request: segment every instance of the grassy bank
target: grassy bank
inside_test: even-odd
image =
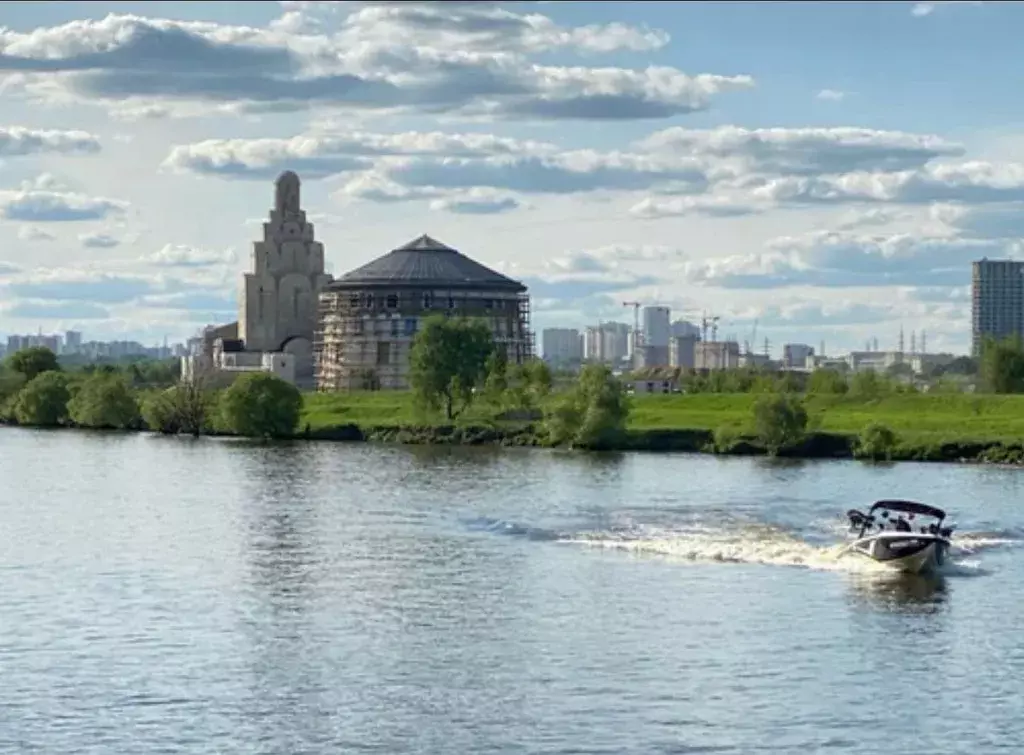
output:
[[[807,439],[787,455],[817,457],[851,457],[858,435],[869,423],[880,422],[894,431],[899,439],[892,458],[922,460],[972,460],[1019,463],[1024,459],[1024,396],[899,394],[876,399],[829,395],[808,395],[805,400],[810,419]],[[485,407],[474,407],[450,427],[417,416],[410,393],[379,392],[342,394],[310,394],[305,397],[300,427],[309,427],[311,437],[343,437],[420,442],[488,442],[506,440],[517,445],[529,443],[533,428],[528,423],[495,422]],[[757,394],[696,394],[688,395],[636,395],[629,421],[629,449],[715,451],[715,438],[730,438],[729,444],[716,450],[742,454],[763,452],[750,437],[751,415]]]

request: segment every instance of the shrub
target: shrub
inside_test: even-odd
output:
[[[878,422],[871,422],[860,433],[854,450],[856,458],[863,458],[891,460],[892,454],[898,442],[897,434],[890,427]]]
[[[769,454],[774,456],[784,447],[797,442],[802,438],[808,424],[808,415],[800,399],[794,395],[788,394],[767,394],[760,397],[755,403],[753,409],[754,432]]]
[[[555,444],[567,443],[572,447],[599,449],[612,448],[624,435],[630,407],[622,385],[605,365],[592,364],[584,367],[575,386],[561,397],[545,414],[545,424],[550,441]]]
[[[278,438],[292,435],[298,423],[302,405],[302,396],[295,386],[269,373],[249,373],[238,378],[224,393],[220,401],[221,418],[225,428],[230,432],[247,437]]]
[[[54,371],[45,371],[30,380],[18,394],[14,407],[14,416],[18,423],[22,425],[51,427],[59,425],[68,417],[68,403],[70,399],[66,376],[62,373]]]
[[[68,404],[68,410],[70,417],[75,424],[84,427],[108,429],[125,429],[136,427],[140,418],[138,402],[133,392],[124,378],[118,375],[101,372],[96,372],[82,384]]]

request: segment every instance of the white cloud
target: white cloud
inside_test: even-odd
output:
[[[819,91],[816,96],[817,99],[829,101],[836,101],[836,102],[844,100],[846,96],[845,92],[839,90],[829,89],[826,88]]]
[[[23,225],[18,228],[18,239],[25,241],[52,241],[56,239],[55,235],[44,229],[37,226]]]
[[[121,242],[121,240],[108,234],[95,232],[93,233],[80,234],[78,237],[82,245],[87,248],[98,249],[104,249],[117,247]]]
[[[78,193],[43,190],[23,190],[16,191],[0,191],[0,217],[10,220],[33,222],[68,222],[104,219],[109,216],[123,213],[128,208],[128,202],[100,197],[93,197]]]
[[[529,56],[559,48],[582,54],[653,50],[669,42],[666,33],[617,24],[562,28],[540,13],[519,14],[490,4],[447,4],[443,8],[421,5],[352,7],[336,34],[316,31],[297,10],[269,29],[115,15],[24,32],[0,30],[0,69],[21,74],[25,91],[41,99],[103,103],[130,116],[157,114],[151,107],[165,102],[238,104],[257,112],[279,112],[316,107],[383,111],[462,112],[517,119],[608,119],[666,117],[705,109],[717,93],[753,86],[750,75],[688,74],[666,66],[641,69],[549,65],[533,62]]]
[[[0,127],[0,157],[19,157],[29,155],[52,153],[61,154],[93,154],[101,151],[100,142],[96,136],[83,131],[40,130],[22,127]]]

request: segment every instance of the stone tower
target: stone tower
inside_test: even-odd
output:
[[[268,222],[263,223],[263,240],[253,243],[251,272],[244,274],[239,317],[239,337],[246,351],[269,352],[285,351],[294,354],[296,359],[296,381],[301,384],[313,380],[313,354],[312,347],[317,314],[318,293],[332,278],[324,273],[324,253],[322,244],[314,240],[314,227],[307,220],[300,201],[300,180],[294,172],[286,171],[275,181],[275,202]]]

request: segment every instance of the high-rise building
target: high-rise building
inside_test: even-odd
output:
[[[1024,262],[1005,260],[993,260],[983,259],[972,263],[972,354],[979,356],[984,339],[991,337],[998,339],[1013,335],[1024,335]]]
[[[670,316],[670,308],[662,306],[649,306],[643,308],[642,318],[643,326],[643,342],[645,346],[662,347],[666,350],[666,358],[671,333]]]
[[[583,338],[578,330],[562,328],[550,328],[542,330],[542,346],[543,360],[553,367],[569,367],[580,364],[583,359]]]
[[[64,352],[72,354],[76,353],[81,349],[82,339],[82,333],[77,331],[72,331],[70,330],[65,332],[64,345]]]
[[[613,322],[606,322],[594,327],[588,327],[585,332],[584,345],[584,354],[586,361],[616,364],[627,357],[629,353],[630,333],[630,326],[623,323]]]

